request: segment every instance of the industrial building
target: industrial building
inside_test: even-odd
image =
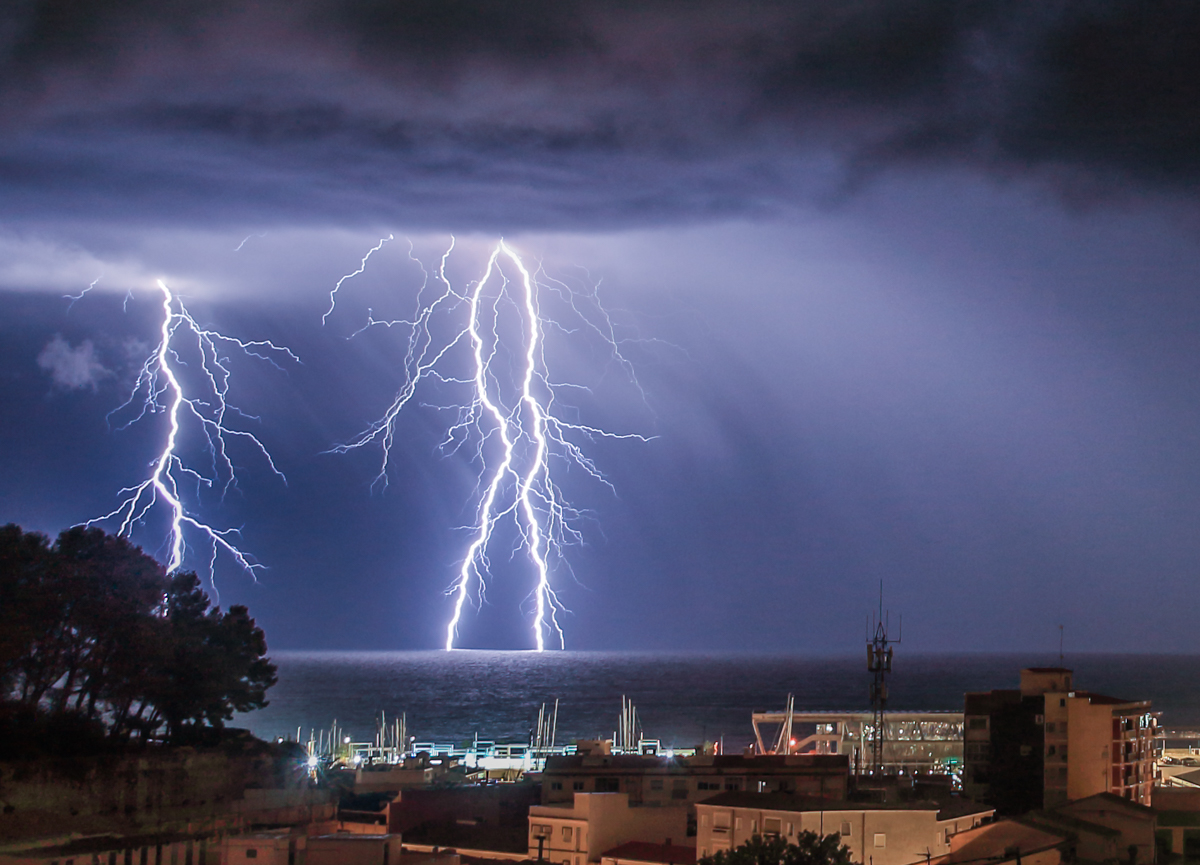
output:
[[[843,755],[848,758],[851,773],[862,774],[872,769],[871,750],[874,737],[875,714],[870,712],[756,712],[751,715],[758,753]],[[886,774],[954,774],[962,769],[964,714],[950,711],[920,712],[886,711],[882,713],[881,770]]]

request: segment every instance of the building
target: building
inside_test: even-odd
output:
[[[1075,858],[1091,861],[1119,861],[1127,863],[1150,863],[1156,860],[1156,847],[1157,813],[1154,809],[1128,799],[1105,792],[1070,802],[1052,810],[1029,814],[1023,819],[1033,824],[1069,832],[1073,846],[1071,852]]]
[[[601,859],[601,865],[694,865],[697,851],[695,847],[676,844],[656,844],[635,841],[626,843],[603,853]]]
[[[308,838],[304,865],[396,865],[400,862],[401,846],[401,836],[392,834],[367,835],[338,833],[334,835],[325,835]],[[226,863],[226,865],[237,865],[237,863]]]
[[[979,825],[993,817],[993,809],[959,798],[943,805],[932,802],[912,802],[891,804],[838,801],[781,794],[732,792],[720,794],[697,804],[697,855],[702,857],[737,848],[756,835],[792,839],[806,830],[820,835],[838,834],[856,862],[873,865],[906,865],[926,856],[940,856],[950,852],[950,839],[954,834]]]
[[[852,772],[859,774],[870,768],[875,717],[873,712],[786,712],[754,712],[752,718],[758,753],[825,754],[847,755]],[[883,713],[882,767],[886,774],[955,773],[961,769],[963,752],[963,714],[959,712],[921,712],[887,711]]]
[[[671,848],[674,841],[686,842],[689,807],[684,804],[662,807],[633,807],[626,793],[581,793],[574,793],[571,805],[564,804],[531,806],[528,817],[529,835],[528,858],[536,860],[544,860],[557,865],[582,865],[600,861],[605,852],[634,840]]]
[[[1168,861],[1160,857],[1156,860],[1156,813],[1153,809],[1109,793],[1102,793],[1046,811],[1033,812],[1018,818],[1002,820],[960,832],[950,838],[951,853],[932,861],[932,865],[990,865],[1010,861],[1024,865],[1056,865],[1061,862],[1122,863],[1129,865]]]
[[[542,804],[570,803],[576,793],[624,793],[631,804],[654,806],[693,804],[721,792],[776,792],[844,800],[848,790],[849,758],[844,755],[700,755],[689,757],[589,754],[548,757],[543,775]]]
[[[389,832],[403,834],[406,843],[435,846],[497,851],[524,854],[527,849],[528,818],[529,808],[540,801],[540,788],[533,784],[493,784],[484,786],[467,786],[401,791],[389,805],[387,823]]]
[[[1154,791],[1154,809],[1156,813],[1155,842],[1156,840],[1157,862],[1176,861],[1181,858],[1189,862],[1200,861],[1200,789],[1193,787],[1156,787]]]
[[[305,849],[307,838],[303,835],[285,831],[274,831],[227,837],[219,843],[219,862],[223,865],[294,865],[298,860],[298,853]]]
[[[950,851],[939,857],[916,861],[918,865],[979,865],[1003,865],[1010,862],[1016,865],[1057,865],[1072,858],[1069,851],[1071,843],[1066,833],[1032,825],[1019,820],[1006,819],[973,827],[951,836]]]
[[[1021,689],[966,694],[965,704],[963,791],[967,796],[991,803],[1004,815],[1051,807],[1104,792],[1149,806],[1154,775],[1153,740],[1157,723],[1149,701],[1126,700],[1074,689],[1071,670],[1063,668],[1030,668],[1021,671]]]

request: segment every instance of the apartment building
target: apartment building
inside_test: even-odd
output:
[[[689,808],[686,804],[660,807],[633,807],[626,793],[595,793],[575,792],[571,804],[535,805],[529,808],[529,835],[528,858],[542,860],[558,865],[584,865],[601,861],[603,854],[626,843],[636,841],[671,847],[673,842],[686,843]]]
[[[820,835],[838,834],[856,862],[872,865],[907,865],[927,856],[939,856],[950,852],[950,839],[956,833],[977,826],[990,819],[995,811],[991,808],[959,798],[942,805],[931,802],[905,802],[890,804],[847,802],[782,794],[732,792],[720,794],[697,804],[697,855],[701,857],[737,848],[756,835],[793,839],[801,832],[810,831]]]
[[[1072,670],[1064,668],[1030,668],[1021,671],[1020,689],[966,694],[965,705],[963,794],[993,804],[1003,814],[1018,814],[1106,792],[1149,806],[1154,775],[1153,742],[1157,721],[1149,701],[1122,699],[1075,689]]]
[[[849,757],[845,755],[702,755],[686,758],[628,755],[590,754],[548,758],[543,775],[542,804],[570,803],[576,793],[624,793],[633,805],[658,806],[692,804],[722,792],[775,792],[843,800],[848,791]]]

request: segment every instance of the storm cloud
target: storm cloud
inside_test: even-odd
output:
[[[234,3],[52,0],[9,4],[0,27],[0,204],[12,218],[161,221],[182,223],[388,221],[430,229],[595,229],[775,213],[841,196],[897,168],[958,166],[1003,178],[1026,178],[1076,202],[1146,194],[1195,200],[1200,159],[1200,8],[1188,3],[814,2],[625,3],[473,0],[377,0]]]

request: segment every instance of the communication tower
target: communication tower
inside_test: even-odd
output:
[[[883,590],[881,580],[879,610],[868,625],[867,659],[868,669],[873,675],[870,695],[873,711],[873,721],[871,735],[871,773],[877,775],[883,772],[884,757],[883,752],[886,733],[884,715],[888,698],[887,676],[892,672],[893,652],[892,644],[901,642],[902,620],[900,618],[900,632],[894,640],[889,636],[889,625],[890,615],[884,612],[882,604]]]

